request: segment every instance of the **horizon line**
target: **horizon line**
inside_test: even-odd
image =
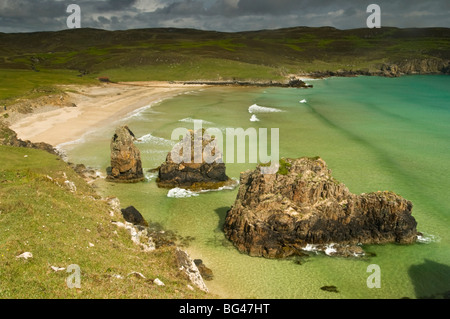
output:
[[[0,34],[21,34],[44,33],[54,33],[68,31],[72,32],[75,30],[90,30],[110,32],[114,32],[142,30],[185,30],[205,32],[226,33],[231,34],[246,33],[266,31],[274,31],[296,29],[304,28],[305,29],[320,29],[324,28],[337,30],[339,31],[343,31],[360,30],[364,29],[373,30],[366,27],[350,28],[342,29],[331,26],[321,26],[317,27],[305,26],[298,25],[300,26],[288,27],[274,28],[260,29],[240,31],[223,31],[203,29],[192,28],[186,27],[157,27],[141,28],[119,29],[112,30],[90,27],[72,28],[67,28],[56,30],[27,31],[8,32],[4,32],[0,31]],[[380,28],[376,28],[375,30],[387,29],[410,30],[419,29],[423,30],[430,29],[450,29],[450,27],[403,27],[387,26],[383,26]]]

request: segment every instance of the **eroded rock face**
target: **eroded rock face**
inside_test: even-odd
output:
[[[204,130],[196,133],[190,129],[183,140],[178,143],[171,152],[169,152],[164,163],[159,167],[157,183],[159,187],[170,188],[180,187],[193,190],[212,189],[216,189],[225,186],[229,186],[237,183],[226,175],[226,169],[222,159],[222,153],[215,146],[215,138],[207,135]],[[174,151],[178,158],[173,158],[172,151]],[[205,154],[210,155],[207,160]],[[189,151],[190,154],[183,153]],[[186,145],[183,149],[182,145]]]
[[[43,142],[33,143],[28,140],[24,141],[17,137],[17,133],[9,128],[7,124],[6,124],[0,120],[0,145],[4,145],[16,147],[20,147],[38,149],[43,150],[55,155],[59,155],[56,149],[51,145]]]
[[[139,149],[134,145],[135,137],[131,130],[126,126],[122,126],[117,128],[111,142],[111,167],[108,168],[107,173],[108,173],[107,180],[115,182],[122,182],[127,183],[138,182],[144,180],[144,176],[142,166]]]
[[[201,290],[205,292],[209,292],[207,287],[199,270],[194,262],[186,252],[178,248],[176,250],[176,256],[180,271],[184,272],[192,283],[196,286]]]
[[[325,246],[332,244],[334,252],[340,249],[348,256],[357,254],[362,251],[358,244],[413,243],[417,237],[416,222],[411,213],[413,203],[392,192],[380,192],[357,195],[350,193],[347,187],[333,178],[325,162],[319,158],[282,159],[280,168],[277,174],[261,174],[260,167],[253,171],[248,171],[241,174],[240,187],[235,203],[227,214],[224,229],[226,235],[240,251],[245,252],[253,256],[262,256],[272,258],[280,258],[303,253],[310,245]]]

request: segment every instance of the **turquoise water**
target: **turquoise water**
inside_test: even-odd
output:
[[[226,212],[235,200],[237,189],[205,193],[189,198],[168,198],[166,190],[157,188],[154,175],[148,174],[146,182],[131,185],[111,184],[100,180],[95,184],[102,193],[119,197],[123,206],[133,205],[147,218],[177,232],[181,235],[195,237],[187,250],[193,258],[200,258],[214,273],[215,279],[206,283],[212,292],[227,298],[413,298],[436,296],[450,289],[450,200],[449,196],[450,182],[450,76],[410,76],[399,78],[360,77],[356,78],[331,78],[312,82],[314,89],[258,88],[211,88],[193,91],[162,102],[135,115],[89,134],[80,142],[65,146],[70,161],[105,170],[109,163],[109,141],[117,125],[126,123],[143,142],[138,143],[145,169],[157,167],[162,163],[174,143],[170,140],[173,129],[180,127],[193,128],[192,119],[204,119],[204,127],[231,128],[280,128],[280,157],[321,156],[332,170],[335,177],[355,193],[383,190],[394,191],[414,203],[413,214],[426,241],[406,246],[396,244],[363,247],[375,255],[370,257],[345,259],[318,254],[303,259],[271,260],[241,254],[225,239],[222,229]],[[366,282],[369,275],[366,268],[372,264],[380,265],[381,272],[381,288],[368,288]],[[237,179],[242,171],[255,168],[255,163],[227,164],[227,175]],[[254,104],[282,112],[257,113],[258,122],[250,122],[249,107]],[[335,285],[340,293],[324,292],[319,287]],[[304,98],[308,103],[300,103]]]

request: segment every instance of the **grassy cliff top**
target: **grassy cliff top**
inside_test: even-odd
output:
[[[174,253],[174,248],[160,248],[153,252],[144,252],[131,241],[129,232],[111,224],[111,220],[124,221],[120,215],[110,216],[111,207],[96,195],[88,184],[83,180],[64,162],[55,156],[40,150],[0,146],[0,299],[83,298],[150,298],[154,299],[197,298],[204,298],[209,296],[197,289],[193,292],[187,288],[189,281],[179,272]],[[67,278],[72,275],[65,270],[55,271],[50,267],[66,268],[74,264],[81,268],[81,288],[69,289],[66,283]],[[33,254],[31,259],[16,258],[27,251]],[[161,287],[152,283],[157,277],[166,285]],[[71,191],[65,181],[73,182],[77,191]],[[134,272],[142,273],[146,279],[130,274]]]

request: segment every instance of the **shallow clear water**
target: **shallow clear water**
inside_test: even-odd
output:
[[[226,213],[235,200],[237,189],[205,193],[189,198],[168,198],[166,190],[157,188],[154,175],[149,174],[146,182],[131,185],[111,184],[100,180],[96,184],[102,193],[119,197],[123,206],[133,205],[148,219],[158,222],[182,235],[196,237],[187,250],[193,258],[200,258],[214,273],[215,279],[206,283],[212,292],[230,298],[410,298],[433,296],[450,290],[450,240],[449,236],[450,216],[450,175],[448,171],[450,160],[450,76],[412,76],[399,78],[360,77],[356,78],[333,78],[311,82],[314,89],[254,88],[210,88],[190,92],[162,102],[119,122],[93,132],[77,143],[64,146],[71,161],[105,170],[109,163],[109,143],[116,126],[126,123],[143,142],[137,144],[141,151],[144,168],[149,169],[160,165],[174,144],[170,139],[172,130],[178,127],[193,128],[192,119],[204,119],[204,127],[233,128],[280,128],[280,157],[321,156],[332,170],[334,177],[347,185],[352,192],[359,193],[383,190],[393,191],[414,202],[413,215],[418,223],[418,230],[424,233],[430,242],[405,246],[396,244],[364,247],[366,251],[377,254],[373,257],[344,259],[319,254],[303,259],[272,260],[252,257],[240,253],[225,239],[222,228]],[[371,264],[378,264],[381,270],[381,288],[368,289],[366,282],[369,275],[366,268]],[[255,168],[255,163],[227,164],[227,174],[237,180],[241,171]],[[260,121],[253,122],[248,109],[253,104],[283,111],[255,114]],[[339,293],[321,291],[320,286],[337,286]]]

